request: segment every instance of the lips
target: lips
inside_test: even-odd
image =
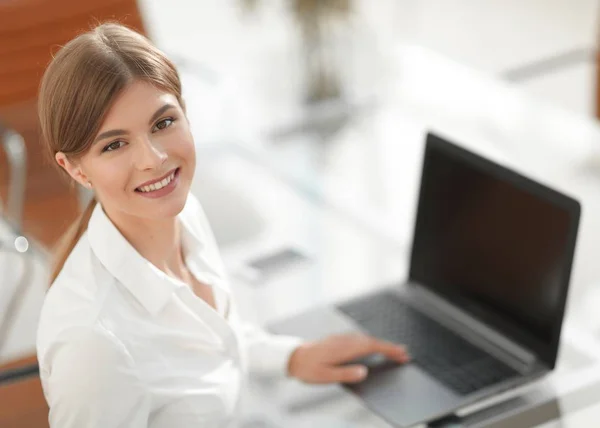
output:
[[[135,188],[136,192],[148,193],[149,192],[159,190],[164,187],[168,185],[174,178],[176,173],[178,172],[179,168],[176,168],[171,170],[167,173],[159,178],[147,181]]]

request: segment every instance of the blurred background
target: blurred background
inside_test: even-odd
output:
[[[600,281],[600,148],[598,66],[599,0],[147,0],[3,0],[0,5],[0,427],[45,427],[48,414],[37,375],[35,340],[38,315],[47,285],[48,266],[53,246],[78,215],[89,195],[67,182],[41,152],[35,98],[43,70],[60,45],[99,22],[115,19],[147,35],[179,68],[198,153],[198,167],[193,189],[204,205],[221,247],[243,314],[261,325],[319,303],[340,299],[405,275],[425,132],[435,130],[472,149],[578,197],[585,204],[568,314],[573,331],[587,333],[579,348],[594,349],[600,336],[597,285]],[[318,426],[335,426],[347,416],[332,417]],[[249,418],[248,426],[275,426]]]

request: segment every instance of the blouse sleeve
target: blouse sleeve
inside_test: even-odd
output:
[[[271,334],[265,331],[259,327],[248,323],[242,323],[241,328],[241,332],[246,348],[246,352],[248,357],[249,369],[255,372],[267,375],[272,375],[280,377],[287,377],[289,360],[294,350],[303,343],[302,339],[296,337]]]
[[[48,374],[45,384],[46,397],[50,408],[49,418],[50,428],[74,428],[126,427],[136,428],[148,427],[149,401],[145,389],[137,375],[133,360],[121,343],[107,332],[94,330],[79,333],[67,341],[54,346],[47,354],[44,364],[47,368]]]

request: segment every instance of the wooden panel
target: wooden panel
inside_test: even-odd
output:
[[[78,0],[24,0],[12,1],[8,0],[3,2],[3,15],[0,19],[0,23],[6,32],[18,31],[33,26],[41,28],[47,24],[51,24],[59,20],[79,15],[92,16],[97,10],[120,15],[123,9],[131,5],[137,5],[135,0],[88,0],[84,1]]]
[[[0,105],[12,104],[35,97],[42,74],[51,57],[52,52],[78,34],[91,28],[94,24],[108,20],[116,20],[143,32],[143,24],[135,0],[88,0],[84,1],[64,0],[30,0],[14,2],[0,2],[0,67]]]
[[[11,427],[18,427],[37,428],[48,427],[48,407],[44,397],[39,377],[35,376],[24,380],[0,386],[0,426],[8,428]]]
[[[596,113],[596,118],[600,119],[600,50],[596,55],[596,61],[595,65],[596,77],[595,81],[596,89],[595,87],[596,97],[595,101],[596,103],[596,108],[595,115]]]
[[[39,410],[32,409],[30,413],[25,414],[21,415],[17,415],[4,419],[0,419],[0,425],[4,428],[48,428],[49,426],[47,419],[48,419],[48,410],[38,409]]]
[[[16,382],[4,384],[0,386],[0,427],[7,428],[48,428],[48,407],[44,398],[40,380],[36,375]],[[36,356],[30,356],[0,366],[0,371],[29,365],[37,362]]]

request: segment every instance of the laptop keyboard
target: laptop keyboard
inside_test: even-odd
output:
[[[406,345],[412,362],[418,365],[435,378],[459,394],[466,395],[517,375],[516,371],[475,346],[443,326],[409,305],[392,292],[385,291],[337,306],[339,310],[352,319],[368,333],[381,339]]]

